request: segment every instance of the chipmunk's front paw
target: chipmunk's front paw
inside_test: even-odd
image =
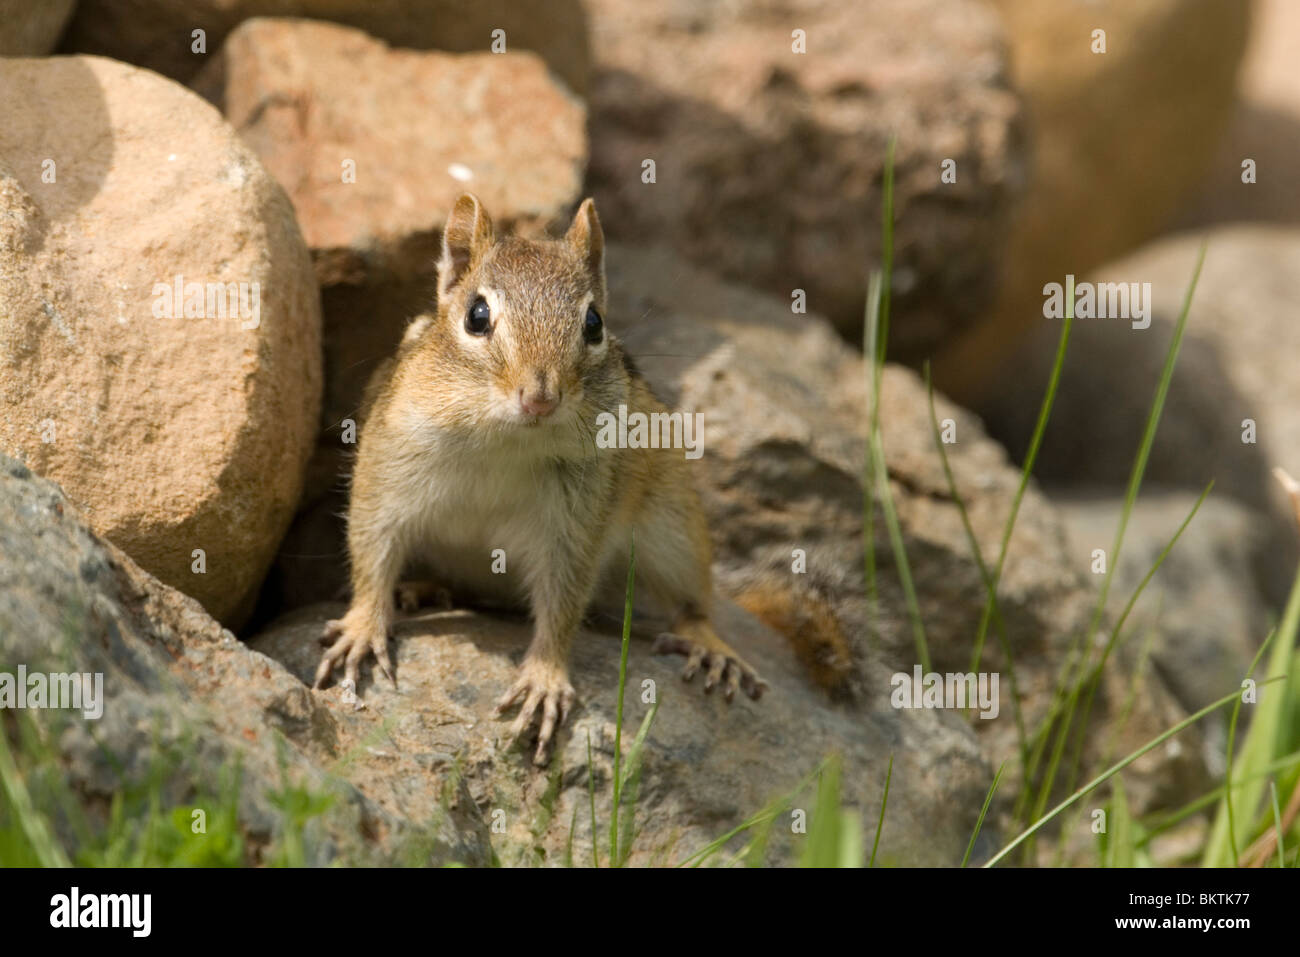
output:
[[[346,680],[356,686],[360,663],[368,654],[373,653],[380,671],[396,686],[392,661],[388,649],[386,629],[377,625],[372,617],[350,610],[342,619],[327,621],[321,642],[329,645],[318,667],[313,686],[318,689],[324,687],[333,669],[340,661],[344,662]]]
[[[729,646],[715,636],[702,634],[697,638],[689,638],[675,633],[668,632],[658,635],[652,649],[653,654],[679,654],[687,656],[687,662],[682,672],[683,681],[690,682],[701,669],[705,669],[704,691],[710,694],[721,682],[725,700],[730,703],[738,689],[744,691],[752,700],[758,700],[768,687],[767,683]]]
[[[525,659],[518,679],[498,701],[494,713],[498,716],[522,698],[522,705],[510,731],[511,737],[517,741],[531,725],[540,707],[542,718],[533,762],[542,766],[549,761],[551,745],[555,729],[564,722],[577,697],[568,679],[564,667],[536,659]]]

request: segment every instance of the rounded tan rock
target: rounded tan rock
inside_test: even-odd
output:
[[[285,194],[215,110],[192,93],[148,71],[98,57],[0,60],[0,279],[0,447],[60,484],[101,532],[159,578],[200,600],[213,615],[234,626],[243,619],[297,503],[318,414],[321,390],[320,305],[310,259]]]

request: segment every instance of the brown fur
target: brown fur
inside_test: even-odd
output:
[[[604,584],[622,584],[617,575],[635,535],[638,592],[652,598],[673,625],[658,648],[687,655],[686,679],[705,669],[705,691],[721,685],[728,702],[739,688],[757,699],[766,685],[715,632],[708,618],[712,594],[708,530],[682,449],[597,448],[595,421],[600,412],[665,411],[606,328],[599,343],[586,343],[582,332],[588,303],[603,317],[607,306],[601,228],[591,200],[583,202],[565,238],[550,242],[498,237],[478,199],[467,195],[458,200],[444,231],[437,312],[412,322],[396,355],[379,369],[367,389],[347,523],[354,599],[346,615],[326,628],[332,643],[317,672],[318,687],[340,661],[354,683],[362,660],[373,652],[382,671],[392,676],[387,644],[398,577],[411,559],[423,556],[449,584],[517,602],[531,610],[536,630],[517,681],[497,706],[522,705],[512,733],[519,735],[541,714],[536,760],[547,760],[551,738],[574,701],[566,670],[569,647],[582,617]],[[480,297],[493,314],[490,334],[467,332],[466,315]],[[506,575],[488,570],[496,546],[505,553]],[[530,419],[535,403],[555,403],[554,412]]]

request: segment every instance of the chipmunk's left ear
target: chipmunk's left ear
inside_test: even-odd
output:
[[[592,198],[587,198],[582,202],[566,235],[566,239],[582,258],[593,277],[603,290],[605,282],[604,255],[604,240],[602,228]]]
[[[475,265],[492,245],[494,241],[494,230],[491,220],[479,199],[471,193],[465,193],[458,198],[443,228],[442,253],[438,266],[438,289],[439,299],[445,297],[448,291],[460,281],[471,266]]]

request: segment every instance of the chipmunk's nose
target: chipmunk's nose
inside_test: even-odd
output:
[[[546,416],[553,412],[558,405],[558,397],[546,391],[537,391],[526,394],[525,390],[521,388],[518,394],[520,408],[526,415]]]

